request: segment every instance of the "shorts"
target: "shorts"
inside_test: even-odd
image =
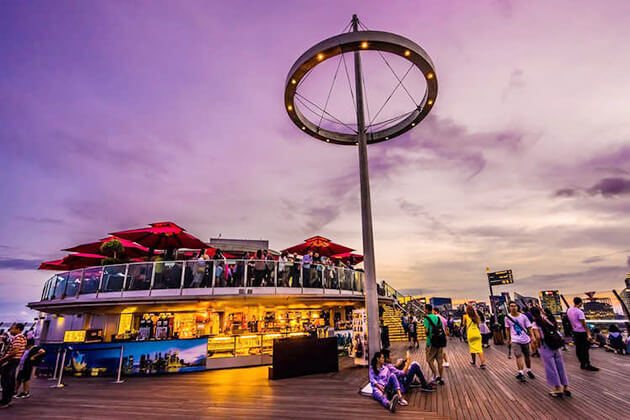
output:
[[[439,366],[441,366],[443,362],[443,349],[442,347],[438,347],[430,346],[431,347],[426,347],[426,359],[429,364],[431,364],[433,360],[437,360]]]
[[[17,380],[22,383],[27,381],[31,379],[33,367],[31,366],[25,366],[23,369],[18,372],[17,376]]]
[[[512,342],[513,352],[515,357],[519,357],[524,355],[525,357],[529,357],[530,355],[530,343],[525,344],[517,343]]]

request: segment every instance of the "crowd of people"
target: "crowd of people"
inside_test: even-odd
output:
[[[442,316],[436,308],[429,304],[425,305],[422,321],[414,314],[401,316],[401,323],[409,341],[409,349],[418,348],[418,325],[422,322],[426,333],[425,359],[432,374],[430,378],[426,378],[419,363],[410,361],[409,350],[405,359],[400,359],[395,365],[391,363],[389,350],[385,349],[375,354],[370,365],[370,380],[373,390],[373,398],[391,411],[395,411],[397,405],[408,405],[403,395],[412,388],[417,387],[426,392],[432,392],[445,383],[443,375],[444,368],[449,366],[446,353],[447,336],[467,341],[471,365],[476,367],[479,360],[479,369],[487,369],[484,348],[490,347],[490,340],[493,336],[495,344],[507,344],[507,358],[515,358],[516,370],[515,378],[520,382],[534,381],[537,377],[532,370],[532,357],[539,357],[543,364],[550,397],[555,398],[567,398],[572,396],[562,351],[568,351],[567,343],[574,346],[581,369],[594,372],[600,370],[591,364],[589,352],[592,347],[599,347],[617,354],[628,354],[630,350],[630,338],[626,341],[617,325],[610,325],[607,337],[598,329],[589,329],[582,307],[582,298],[576,297],[560,324],[549,309],[544,309],[532,301],[525,305],[512,301],[495,317],[477,310],[474,305],[466,304],[460,326],[451,318]],[[489,327],[486,318],[491,321]]]
[[[8,332],[0,331],[0,382],[2,389],[2,397],[0,401],[0,409],[4,409],[9,408],[13,398],[30,398],[30,381],[33,375],[34,367],[38,365],[42,360],[45,354],[45,350],[39,346],[35,345],[35,341],[31,334],[24,333],[24,324],[18,323],[14,323],[10,328]]]

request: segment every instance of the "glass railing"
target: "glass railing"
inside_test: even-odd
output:
[[[210,260],[200,260],[140,262],[92,267],[56,274],[46,281],[41,297],[41,301],[75,298],[79,298],[83,295],[102,295],[109,296],[113,293],[141,296],[145,294],[168,295],[174,294],[165,291],[179,290],[179,294],[213,294],[215,290],[220,290],[219,294],[242,293],[237,290],[233,291],[225,289],[252,288],[274,288],[276,294],[312,293],[333,291],[359,293],[363,293],[363,271],[340,266],[315,264],[304,265],[299,261],[222,259]],[[189,289],[201,289],[196,291]]]

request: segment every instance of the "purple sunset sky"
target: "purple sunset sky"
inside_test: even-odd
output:
[[[270,240],[272,248],[281,249],[316,233],[361,250],[357,152],[355,148],[329,145],[307,138],[287,117],[282,100],[286,73],[296,58],[313,44],[339,32],[355,12],[371,28],[399,33],[419,43],[434,60],[440,91],[433,111],[418,127],[394,141],[369,147],[378,277],[402,289],[420,289],[427,295],[486,298],[485,267],[514,269],[516,284],[508,290],[532,295],[543,289],[557,288],[568,293],[622,288],[630,253],[630,5],[627,1],[590,2],[582,1],[411,1],[310,2],[38,1],[0,3],[0,97],[0,167],[3,205],[0,210],[0,319],[26,318],[24,303],[38,298],[44,281],[51,273],[34,271],[40,261],[61,257],[60,249],[103,237],[107,232],[137,227],[153,221],[173,220],[204,240],[216,236]],[[377,84],[373,93],[388,94],[387,89]]]

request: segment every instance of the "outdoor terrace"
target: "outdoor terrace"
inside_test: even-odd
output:
[[[62,389],[49,389],[51,382],[43,379],[34,379],[31,400],[16,400],[13,406],[2,414],[7,419],[30,418],[62,419],[71,418],[108,419],[114,415],[129,420],[150,418],[161,419],[224,419],[245,418],[262,419],[383,418],[391,415],[371,398],[360,396],[357,390],[366,382],[367,369],[352,366],[350,358],[340,357],[340,372],[273,381],[267,379],[267,367],[223,370],[184,374],[126,378],[124,384],[114,384],[111,378],[65,378],[66,387]],[[591,352],[592,363],[601,368],[599,372],[580,371],[573,346],[564,355],[573,397],[557,400],[549,398],[541,359],[533,359],[533,368],[538,379],[523,384],[515,380],[515,360],[506,358],[506,346],[494,347],[486,350],[488,369],[484,371],[470,366],[467,345],[457,340],[450,340],[447,349],[451,367],[445,370],[446,385],[429,394],[414,391],[408,397],[410,406],[401,408],[390,418],[413,419],[454,419],[469,420],[492,419],[625,419],[630,411],[630,374],[630,356],[613,355],[597,348]],[[412,357],[420,361],[425,372],[424,346],[412,352]],[[405,343],[394,343],[394,355],[401,357],[406,349]]]

